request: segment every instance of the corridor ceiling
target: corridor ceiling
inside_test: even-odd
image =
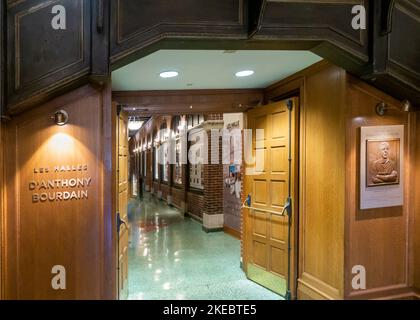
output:
[[[113,91],[159,90],[182,90],[205,89],[237,89],[264,88],[323,59],[308,51],[267,51],[257,50],[235,51],[211,50],[160,50],[113,72],[112,75]],[[180,74],[176,77],[164,79],[160,77],[160,73],[167,71],[176,71]],[[255,72],[252,76],[240,78],[236,77],[236,73],[245,70],[251,70]]]

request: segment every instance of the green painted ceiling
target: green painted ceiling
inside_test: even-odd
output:
[[[112,76],[113,90],[172,90],[195,89],[231,89],[264,88],[321,60],[320,57],[308,51],[242,51],[226,52],[222,50],[160,50],[113,72]],[[162,79],[159,75],[162,71],[174,70],[180,72],[177,78]],[[244,78],[237,78],[234,74],[240,70],[255,70],[255,75]]]

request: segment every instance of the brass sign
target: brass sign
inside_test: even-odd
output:
[[[87,177],[83,178],[77,177],[72,178],[31,180],[28,185],[29,189],[32,193],[32,202],[37,203],[78,200],[83,200],[88,199],[88,194],[89,188],[92,182],[92,177]],[[78,172],[88,172],[88,165],[76,164],[78,165],[60,165],[52,167],[42,167],[34,168],[34,174],[38,175],[42,174],[53,173]]]

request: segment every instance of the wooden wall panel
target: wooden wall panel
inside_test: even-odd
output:
[[[289,36],[294,35],[301,35],[315,39],[334,39],[342,45],[356,50],[362,59],[367,59],[368,53],[367,42],[368,30],[356,30],[352,28],[352,20],[354,16],[351,11],[354,5],[364,5],[368,11],[369,5],[368,1],[360,0],[326,1],[322,0],[314,1],[284,0],[286,1],[267,0],[265,9],[263,11],[260,30],[256,33],[256,39],[260,36],[266,36],[279,37],[286,34]]]
[[[3,150],[4,150],[2,126],[2,117],[4,110],[4,77],[5,73],[4,58],[4,28],[3,24],[4,20],[4,16],[5,0],[0,0],[0,300],[2,299],[3,293],[3,233]]]
[[[61,0],[53,1],[31,0],[22,0],[20,1],[8,1],[7,12],[7,45],[8,84],[7,88],[8,98],[7,104],[10,112],[16,112],[26,106],[28,98],[34,98],[39,99],[48,92],[68,86],[72,82],[89,74],[91,65],[91,41],[92,37],[91,22],[91,2],[80,0]],[[55,5],[65,6],[66,14],[66,29],[55,30],[52,26],[52,20],[54,16],[51,12]],[[107,59],[104,64],[108,64]]]
[[[352,8],[356,5],[364,5],[369,17],[369,1],[363,0],[346,0],[340,1],[318,0],[312,1],[290,0],[279,1],[275,0],[264,0],[258,28],[252,39],[267,40],[294,40],[296,45],[299,41],[312,42],[311,50],[323,57],[353,72],[358,72],[369,59],[368,37],[370,29],[369,23],[366,29],[356,30],[352,28]],[[346,66],[340,65],[346,60]],[[352,56],[351,60],[347,60],[348,56]],[[336,49],[340,47],[341,51]]]
[[[304,299],[309,297],[317,299],[339,299],[343,297],[344,267],[344,243],[345,157],[344,115],[345,71],[332,65],[328,65],[322,69],[305,76],[304,88],[304,102],[301,107],[301,173],[300,186],[301,190],[299,230],[300,234],[299,255],[298,297]]]
[[[113,138],[110,107],[111,93],[109,88],[102,91],[86,86],[52,101],[14,119],[6,125],[5,142],[10,154],[5,161],[6,181],[6,205],[5,230],[6,244],[5,253],[7,258],[5,262],[5,299],[115,299],[115,223],[115,208],[112,202],[112,154],[109,148]],[[64,186],[44,189],[39,185],[32,191],[30,186],[32,181],[37,182],[74,178],[83,179],[91,179],[90,184],[73,188]],[[67,290],[53,290],[51,285],[52,269],[56,264],[66,267]],[[57,109],[65,109],[69,114],[69,123],[65,126],[56,126],[50,118]],[[77,192],[88,191],[87,197],[69,200],[60,200],[58,193]],[[34,193],[40,194],[45,192],[56,197],[43,201],[34,201]],[[76,166],[68,171],[56,172],[54,166]],[[49,172],[40,173],[44,169],[49,167]]]
[[[193,0],[181,0],[175,6],[171,0],[157,0],[144,2],[121,0],[116,0],[111,3],[111,19],[112,23],[111,38],[111,62],[120,59],[165,37],[203,38],[224,39],[246,39],[248,30],[247,19],[248,0],[203,0],[199,1]]]
[[[414,264],[413,268],[414,272],[414,285],[420,295],[420,195],[420,133],[420,112],[417,112],[416,117],[417,117],[416,132],[416,155],[414,165],[416,186],[415,191],[415,203],[414,238]]]
[[[409,100],[418,107],[420,106],[420,35],[418,31],[420,27],[420,2],[417,0],[396,0],[392,1],[371,1],[372,20],[370,21],[371,29],[371,61],[372,63],[371,70],[366,69],[361,78],[369,81],[374,86],[400,100]]]
[[[389,43],[388,58],[390,65],[389,67],[396,72],[409,77],[413,77],[413,82],[417,81],[417,87],[420,80],[420,61],[419,57],[420,45],[420,33],[414,31],[419,29],[420,23],[420,5],[415,6],[413,2],[407,1],[397,1],[393,14],[393,30],[389,37]]]
[[[3,285],[4,281],[3,277],[4,255],[4,216],[4,192],[3,194],[4,186],[4,170],[3,166],[4,162],[4,153],[3,130],[3,126],[0,120],[0,301],[3,297]]]
[[[408,114],[397,110],[389,110],[385,116],[381,117],[376,114],[375,106],[382,101],[394,106],[399,106],[399,102],[362,82],[352,79],[349,84],[347,99],[348,99],[346,159],[346,271],[346,298],[383,298],[407,290],[410,286],[409,261],[409,219],[412,212],[411,194],[414,190],[410,186],[414,184],[413,175],[410,166],[410,144],[413,145],[414,141],[409,127]],[[400,207],[359,210],[360,130],[361,126],[376,126],[379,125],[405,125],[405,181],[404,206]],[[352,269],[354,265],[363,265],[366,269],[367,290],[356,291],[351,287]]]

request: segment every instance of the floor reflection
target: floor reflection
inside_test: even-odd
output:
[[[220,299],[224,300],[275,299],[280,299],[279,296],[247,279],[240,267],[240,241],[222,232],[208,234],[203,232],[199,223],[191,219],[182,217],[177,209],[171,207],[151,196],[146,194],[142,201],[129,201],[129,216],[131,227],[129,258],[129,299],[161,300],[165,299],[182,300],[186,299],[197,300],[211,300]]]

